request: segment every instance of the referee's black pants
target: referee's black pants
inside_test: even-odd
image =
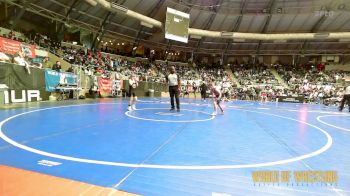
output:
[[[201,91],[201,98],[205,100],[206,98],[206,91]]]
[[[175,109],[174,101],[174,97],[176,101],[176,108],[179,109],[180,109],[179,93],[178,87],[177,85],[175,86],[169,86],[169,91],[171,102],[171,109]]]
[[[343,96],[343,100],[342,98],[341,103],[339,109],[341,112],[343,110],[345,103],[346,102],[347,102],[349,109],[349,113],[350,111],[350,94],[346,94]]]

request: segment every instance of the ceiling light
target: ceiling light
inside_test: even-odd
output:
[[[190,38],[197,39],[201,39],[202,37],[198,35],[190,35]]]
[[[221,37],[233,37],[233,32],[221,32]]]
[[[92,6],[96,6],[97,4],[97,2],[93,0],[84,0]]]
[[[126,13],[128,10],[128,8],[122,5],[114,3],[113,1],[111,4],[110,4],[112,8],[117,9],[115,10],[120,11]]]
[[[325,38],[329,37],[329,33],[315,33],[314,36],[316,38]]]
[[[141,21],[140,25],[141,23],[141,25],[149,28],[153,28],[153,25],[150,24],[145,22]]]

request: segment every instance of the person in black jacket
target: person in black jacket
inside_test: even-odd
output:
[[[204,81],[203,81],[201,85],[200,86],[201,92],[200,90],[201,94],[201,98],[204,102],[206,99],[206,93],[208,89],[208,88]]]
[[[350,111],[350,81],[347,82],[347,88],[346,86],[345,92],[342,99],[339,107],[339,111],[342,111],[344,107],[345,103],[346,102],[347,102],[349,109],[349,113]]]
[[[52,70],[54,70],[58,72],[60,72],[61,68],[61,63],[59,61],[55,61],[57,62],[52,66]]]

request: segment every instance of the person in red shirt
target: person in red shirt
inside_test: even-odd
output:
[[[262,103],[267,102],[267,93],[265,89],[261,92],[261,102],[264,102]]]
[[[210,91],[212,95],[213,99],[213,102],[214,112],[210,115],[215,116],[217,115],[217,111],[218,107],[219,107],[223,115],[224,113],[224,111],[220,104],[222,95],[221,91],[216,88],[213,81],[212,83],[211,81],[210,87]]]

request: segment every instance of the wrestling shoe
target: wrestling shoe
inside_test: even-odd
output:
[[[212,116],[216,116],[217,114],[218,113],[214,112],[210,115]]]
[[[132,111],[133,110],[131,106],[128,106],[128,111]]]
[[[136,106],[134,105],[131,106],[132,110],[136,110]]]

